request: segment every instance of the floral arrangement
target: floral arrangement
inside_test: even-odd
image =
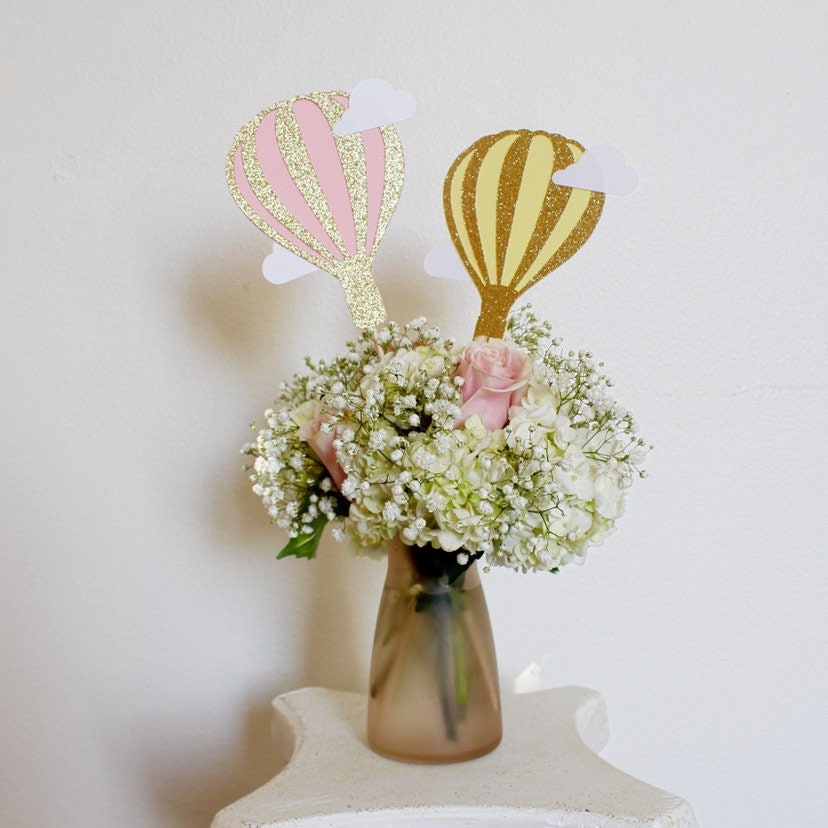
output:
[[[326,524],[332,523],[334,538],[348,541],[356,551],[375,555],[392,538],[445,555],[445,571],[463,571],[476,559],[522,571],[557,571],[561,566],[583,559],[589,545],[602,542],[623,510],[625,492],[635,477],[647,474],[640,468],[650,446],[637,436],[634,418],[609,395],[612,383],[589,352],[567,352],[528,305],[510,317],[504,339],[480,337],[462,346],[421,319],[365,331],[332,361],[307,362],[308,371],[282,383],[276,405],[265,413],[266,425],[242,451],[253,459],[246,469],[273,522],[291,534],[280,556],[313,557]]]
[[[332,524],[334,537],[365,554],[387,553],[388,566],[375,629],[368,694],[368,745],[383,756],[418,762],[465,761],[496,748],[502,729],[494,643],[476,561],[523,571],[557,572],[563,565],[583,560],[590,545],[602,542],[622,512],[626,492],[650,448],[637,436],[633,417],[611,397],[612,383],[589,352],[569,352],[528,306],[508,316],[518,298],[567,261],[592,237],[609,194],[629,193],[636,175],[612,146],[587,149],[576,140],[544,130],[506,130],[478,138],[455,158],[443,181],[443,206],[450,243],[429,251],[422,265],[432,276],[470,278],[481,301],[472,341],[460,344],[420,318],[406,324],[389,323],[371,266],[400,196],[406,171],[396,122],[413,113],[413,99],[382,81],[368,78],[351,90],[303,93],[264,109],[239,129],[225,161],[228,187],[241,211],[275,243],[261,271],[277,285],[319,268],[339,280],[359,336],[331,361],[306,360],[307,370],[284,383],[254,440],[242,449],[253,486],[273,521],[291,536],[279,556],[314,557],[326,525]]]

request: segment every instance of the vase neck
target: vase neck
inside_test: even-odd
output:
[[[480,579],[477,561],[473,561],[460,576],[450,583],[448,576],[436,576],[433,570],[424,572],[417,559],[421,558],[420,548],[406,545],[396,536],[387,543],[388,564],[385,587],[393,589],[407,589],[416,584],[420,584],[430,591],[441,586],[443,590],[454,589],[468,589],[480,585]],[[438,551],[440,555],[456,556],[457,552],[442,552]]]

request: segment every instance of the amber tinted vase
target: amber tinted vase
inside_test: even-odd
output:
[[[497,666],[489,618],[476,561],[463,570],[456,563],[456,556],[431,548],[409,547],[396,540],[389,543],[387,576],[379,608],[372,656],[368,710],[368,743],[375,752],[397,760],[424,763],[447,763],[472,759],[494,750],[501,740],[502,728]]]

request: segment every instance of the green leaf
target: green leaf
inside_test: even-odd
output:
[[[309,524],[313,530],[309,533],[302,533],[296,537],[291,539],[277,555],[277,559],[281,559],[285,557],[292,556],[310,559],[314,558],[322,535],[325,527],[328,521],[325,515],[321,513]]]
[[[313,530],[309,533],[302,533],[297,538],[292,538],[278,554],[277,559],[292,556],[310,559],[314,558],[325,527],[328,521],[327,517],[321,511],[309,525]],[[347,515],[349,510],[349,502],[339,493],[335,491],[335,514],[339,516]],[[299,512],[300,516],[305,514],[310,504],[310,494],[318,485],[323,476],[316,481],[301,505]]]

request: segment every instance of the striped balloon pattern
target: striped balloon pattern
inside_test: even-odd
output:
[[[579,143],[556,134],[521,130],[504,132],[479,139],[457,158],[448,172],[444,186],[444,205],[447,223],[454,244],[481,297],[481,310],[474,336],[501,337],[505,331],[508,312],[519,296],[568,259],[583,245],[594,229],[602,212],[604,193],[558,186],[551,181],[554,173],[575,163],[585,150]]]
[[[404,160],[398,133],[391,124],[340,137],[331,131],[350,103],[344,92],[319,92],[298,96],[265,109],[241,128],[227,157],[227,180],[234,199],[248,218],[274,241],[315,266],[335,276],[342,283],[355,324],[362,329],[376,326],[385,320],[385,310],[371,272],[372,262],[399,199],[404,177]]]

